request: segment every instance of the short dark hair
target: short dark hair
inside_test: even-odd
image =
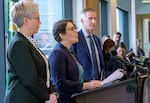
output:
[[[121,33],[119,32],[114,32],[113,35],[119,35],[121,38]]]
[[[64,20],[60,20],[56,22],[53,26],[53,31],[52,29],[53,33],[54,39],[59,42],[61,41],[60,35],[58,34],[63,33],[67,32],[66,31],[66,27],[68,22],[70,22],[74,24],[72,20],[70,19],[62,19]]]

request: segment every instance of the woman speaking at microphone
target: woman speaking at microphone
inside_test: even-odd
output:
[[[88,82],[84,82],[84,70],[82,66],[78,61],[74,54],[72,53],[70,49],[71,45],[77,42],[78,42],[78,35],[76,30],[76,26],[74,24],[72,20],[60,20],[55,23],[53,29],[53,35],[56,41],[58,42],[52,51],[50,55],[48,60],[49,60],[51,75],[52,82],[55,86],[56,89],[59,94],[59,103],[75,103],[75,101],[72,97],[71,99],[72,94],[79,92],[80,92],[83,90],[96,88],[101,86],[101,85],[100,81],[96,80],[93,80]]]

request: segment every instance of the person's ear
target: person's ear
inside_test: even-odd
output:
[[[62,39],[64,36],[62,33],[59,33],[59,37]]]
[[[23,20],[23,24],[27,24],[29,19],[26,17],[24,17]]]

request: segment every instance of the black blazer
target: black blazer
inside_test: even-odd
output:
[[[9,83],[8,92],[5,98],[4,102],[7,103],[44,103],[46,102],[44,101],[49,99],[50,89],[49,90],[46,86],[46,76],[47,78],[46,71],[46,66],[45,62],[43,58],[33,45],[24,37],[21,33],[17,32],[10,44],[7,51],[8,67],[9,65],[8,71],[9,79]]]
[[[74,101],[71,97],[72,94],[74,93],[81,92],[82,90],[82,84],[79,80],[79,70],[77,65],[74,59],[67,48],[65,48],[62,44],[58,43],[54,48],[51,53],[48,60],[49,60],[50,67],[51,71],[51,77],[52,81],[54,84],[60,96],[59,97],[59,103],[74,103]]]

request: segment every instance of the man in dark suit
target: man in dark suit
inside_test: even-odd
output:
[[[96,80],[101,80],[104,75],[104,63],[103,56],[101,48],[101,42],[99,38],[94,34],[93,33],[94,30],[96,26],[96,22],[97,16],[95,10],[94,10],[91,8],[86,8],[81,12],[81,16],[80,20],[82,24],[82,29],[78,32],[78,36],[79,40],[76,44],[72,45],[72,49],[77,56],[78,59],[81,64],[83,65],[85,74],[84,76],[84,80],[87,81],[95,79]],[[92,45],[93,42],[93,47]],[[94,56],[95,54],[95,58]]]

